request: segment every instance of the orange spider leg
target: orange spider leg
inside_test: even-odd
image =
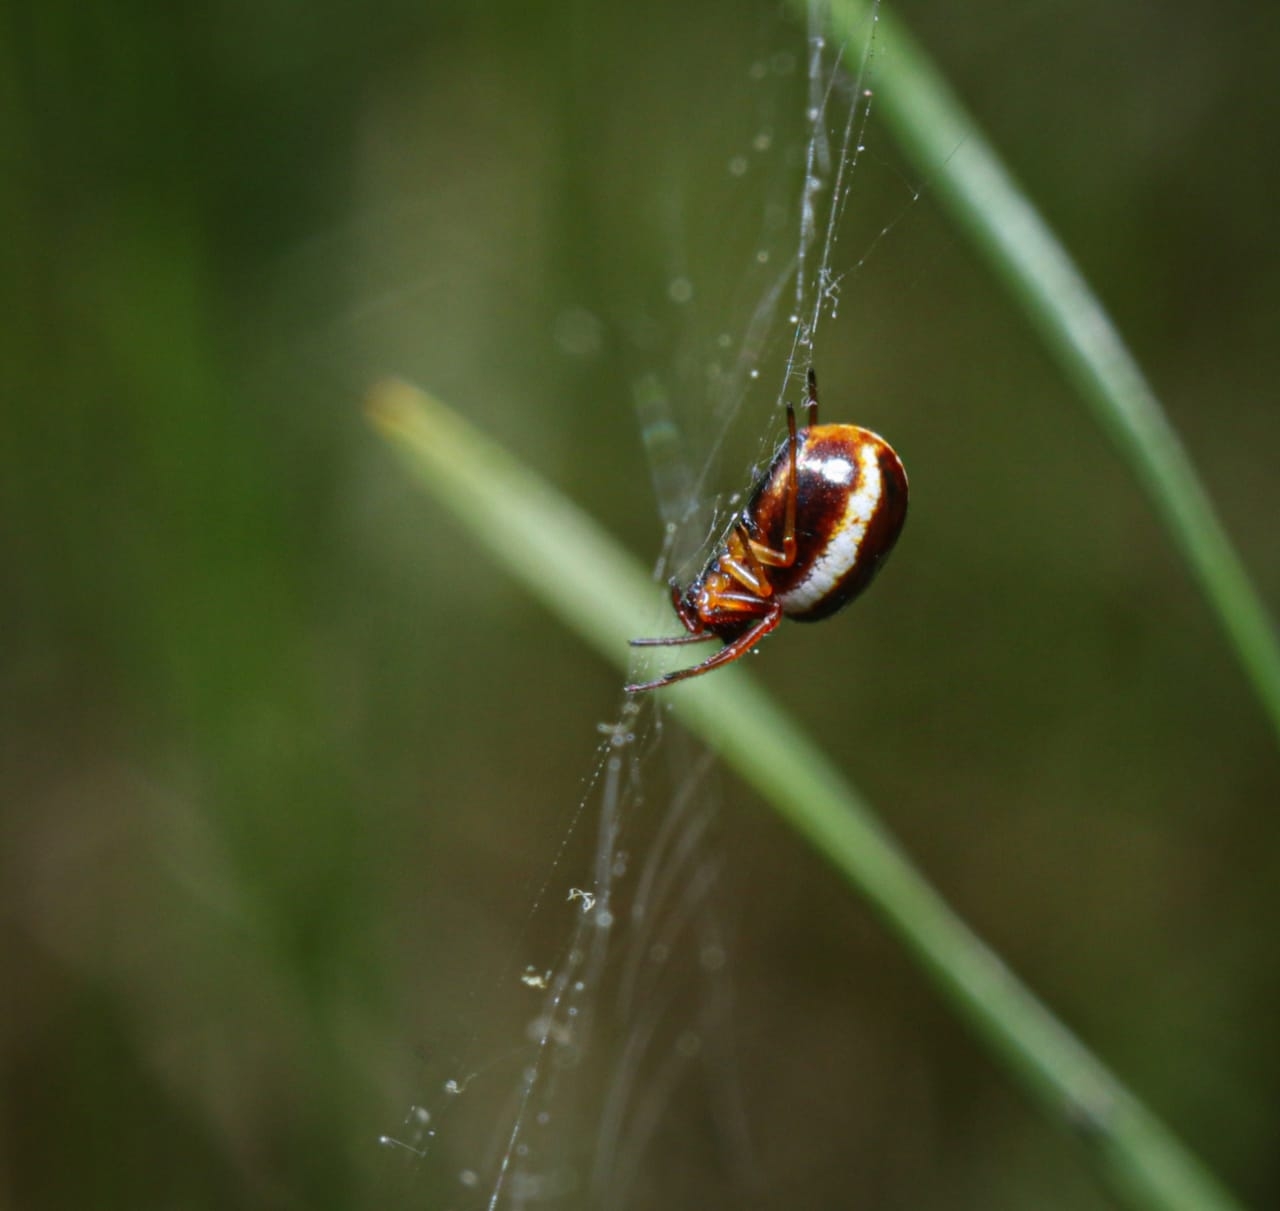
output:
[[[742,523],[738,522],[731,531],[726,541],[726,548],[719,561],[719,568],[758,596],[767,597],[772,593],[772,587],[754,549],[755,545]]]
[[[772,603],[757,594],[738,592],[726,589],[716,592],[709,596],[708,606],[704,614],[704,625],[712,627],[725,623],[739,621],[742,614],[759,614],[771,608]]]
[[[693,667],[673,672],[651,682],[625,686],[626,692],[633,693],[660,688],[688,678],[700,675],[741,657],[777,626],[783,616],[781,606],[776,601],[767,603],[767,610],[756,623],[723,648],[701,663]]]
[[[682,636],[630,639],[630,646],[675,646],[707,641],[718,638],[713,632],[706,630],[703,622],[685,606],[678,582],[673,577],[669,582],[674,611],[688,633]]]
[[[637,638],[629,640],[629,645],[636,647],[661,646],[679,646],[709,641],[718,638],[712,631],[700,631],[677,636],[646,638]]]
[[[789,403],[787,407],[789,436],[789,464],[782,550],[776,550],[764,543],[748,538],[749,550],[760,564],[771,566],[790,567],[795,561],[797,549],[796,536],[796,503],[798,494],[797,479],[797,449],[798,443],[794,408]]]

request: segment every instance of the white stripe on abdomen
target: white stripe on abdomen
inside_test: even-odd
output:
[[[803,613],[816,605],[828,595],[856,563],[862,541],[882,496],[882,479],[877,447],[869,441],[862,444],[859,454],[860,472],[857,491],[847,495],[844,514],[824,548],[814,561],[807,575],[790,590],[778,598],[783,610],[790,613]],[[833,460],[833,470],[849,468],[842,460]]]

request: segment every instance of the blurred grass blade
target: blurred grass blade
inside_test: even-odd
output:
[[[964,1017],[1049,1114],[1085,1136],[1113,1186],[1135,1208],[1189,1211],[1227,1211],[1235,1205],[1192,1155],[1057,1021],[959,919],[915,869],[852,786],[738,665],[663,692],[687,725],[700,734],[858,889],[923,967],[951,1006]],[[367,405],[374,423],[392,440],[412,471],[490,554],[607,660],[625,671],[629,660],[628,637],[648,631],[659,595],[649,576],[590,519],[442,403],[404,383],[390,382],[376,389]]]
[[[887,14],[880,17],[874,75],[876,106],[929,186],[1003,281],[1144,487],[1208,599],[1280,739],[1280,637],[1220,521],[1192,463],[1146,379],[1107,314],[1063,248],[929,60],[901,24]],[[829,11],[833,38],[855,44],[867,36],[872,7],[863,0],[833,0]]]

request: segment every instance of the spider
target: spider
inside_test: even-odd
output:
[[[898,539],[907,512],[908,480],[898,456],[880,436],[851,424],[818,425],[818,396],[815,372],[807,371],[807,427],[798,434],[794,407],[787,405],[788,436],[700,573],[682,591],[674,578],[670,583],[672,605],[687,634],[671,637],[631,640],[632,646],[672,646],[719,639],[726,645],[701,663],[625,689],[632,694],[651,690],[711,671],[744,656],[786,616],[799,621],[817,621],[835,614],[865,590]]]

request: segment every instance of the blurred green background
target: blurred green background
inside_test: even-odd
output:
[[[513,995],[501,973],[527,962],[530,909],[572,815],[621,680],[545,616],[410,485],[359,412],[369,384],[398,372],[459,406],[650,560],[662,534],[631,400],[640,377],[657,375],[696,449],[718,433],[702,405],[705,348],[755,305],[751,264],[771,198],[793,199],[803,104],[803,32],[770,5],[246,4],[98,9],[60,2],[9,9],[0,43],[4,439],[0,446],[3,666],[4,1135],[0,1203],[15,1207],[338,1208],[484,1205],[455,1175],[490,1146],[481,1126],[419,1163],[376,1142],[462,1062],[462,1023],[501,1052]],[[958,241],[873,119],[835,262],[850,269],[890,224],[819,337],[825,412],[889,435],[912,474],[912,517],[889,570],[854,612],[822,627],[785,627],[754,667],[833,752],[960,911],[1252,1206],[1280,1206],[1280,764],[1263,715],[1150,508],[982,266]],[[936,56],[1108,304],[1185,438],[1266,600],[1280,603],[1280,341],[1275,6],[1247,4],[961,6],[903,0],[892,7]],[[739,787],[727,782],[720,846],[729,865],[739,1102],[755,1142],[749,1176],[703,1115],[671,1099],[671,1130],[611,1206],[1092,1208],[1110,1205],[1077,1144],[1037,1117],[834,877]],[[730,427],[712,490],[735,490],[777,415],[753,412]],[[726,166],[766,126],[777,150],[742,178]],[[687,307],[668,297],[675,276],[694,284]]]

